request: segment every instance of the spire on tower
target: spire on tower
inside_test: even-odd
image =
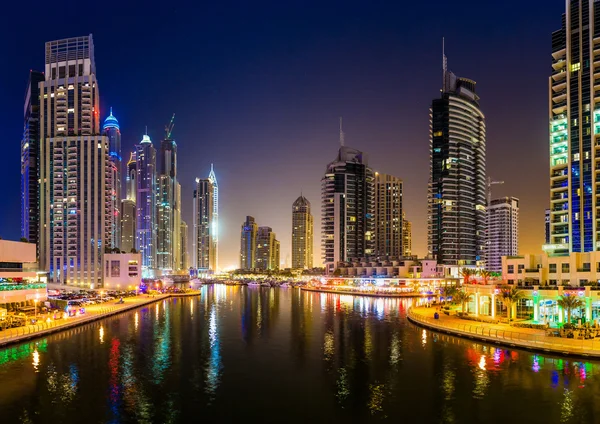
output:
[[[442,91],[445,92],[447,87],[446,88],[446,83],[447,77],[446,77],[448,69],[447,68],[447,58],[445,54],[445,37],[443,37],[442,40],[442,46],[443,66],[443,80]]]
[[[340,122],[340,126],[339,131],[340,132],[339,137],[340,145],[343,147],[345,144],[343,128],[343,124],[342,117],[339,118]]]

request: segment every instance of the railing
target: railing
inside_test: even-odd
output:
[[[433,329],[448,330],[458,335],[475,336],[488,342],[503,342],[530,348],[558,351],[564,353],[589,354],[600,355],[600,339],[572,339],[561,337],[546,336],[545,334],[536,334],[517,331],[499,329],[484,325],[464,324],[460,323],[455,320],[448,321],[443,319],[435,319],[415,312],[409,307],[408,314],[411,320],[435,328]]]

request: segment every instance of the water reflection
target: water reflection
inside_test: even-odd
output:
[[[366,297],[304,292],[300,290],[218,286],[202,287],[202,297],[167,300],[86,326],[0,351],[0,408],[3,422],[49,422],[76,418],[93,422],[196,422],[200,418],[213,422],[234,422],[263,419],[265,410],[290,422],[364,422],[385,419],[408,422],[506,422],[518,416],[518,421],[544,422],[592,422],[600,413],[600,404],[594,400],[600,389],[600,362],[565,359],[501,348],[430,332],[407,322],[404,315],[412,299],[375,299]],[[312,394],[298,399],[300,393]]]

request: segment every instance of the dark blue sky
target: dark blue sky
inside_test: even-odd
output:
[[[179,173],[183,191],[184,218],[190,225],[193,183],[195,176],[206,176],[213,161],[220,186],[222,240],[220,252],[221,266],[238,264],[239,228],[245,215],[253,215],[260,225],[272,226],[282,244],[282,261],[290,251],[291,205],[302,189],[314,207],[316,257],[320,250],[320,179],[327,163],[335,157],[338,146],[338,116],[343,116],[347,145],[366,151],[373,169],[405,179],[405,207],[408,219],[413,221],[413,249],[420,254],[426,254],[426,204],[428,169],[428,107],[441,87],[441,37],[445,36],[449,67],[455,74],[476,80],[488,128],[488,174],[507,183],[495,188],[494,195],[512,195],[521,198],[521,252],[539,251],[543,238],[543,212],[548,202],[548,85],[551,32],[559,28],[565,2],[556,0],[486,2],[482,1],[365,2],[222,2],[189,4],[174,2],[84,2],[36,5],[29,2],[12,3],[1,20],[0,31],[4,40],[0,82],[0,123],[5,133],[0,164],[3,173],[4,203],[0,213],[0,237],[19,239],[20,181],[19,150],[23,124],[23,102],[29,68],[43,70],[44,41],[93,33],[103,117],[111,105],[120,122],[123,136],[123,157],[142,136],[146,124],[156,146],[173,112],[177,113],[174,135],[179,147]]]

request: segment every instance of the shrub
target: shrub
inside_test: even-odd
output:
[[[571,330],[575,328],[575,324],[565,323],[562,328],[566,330]]]
[[[549,324],[544,324],[524,323],[513,323],[512,326],[515,327],[523,328],[540,329],[545,329],[549,328]]]

